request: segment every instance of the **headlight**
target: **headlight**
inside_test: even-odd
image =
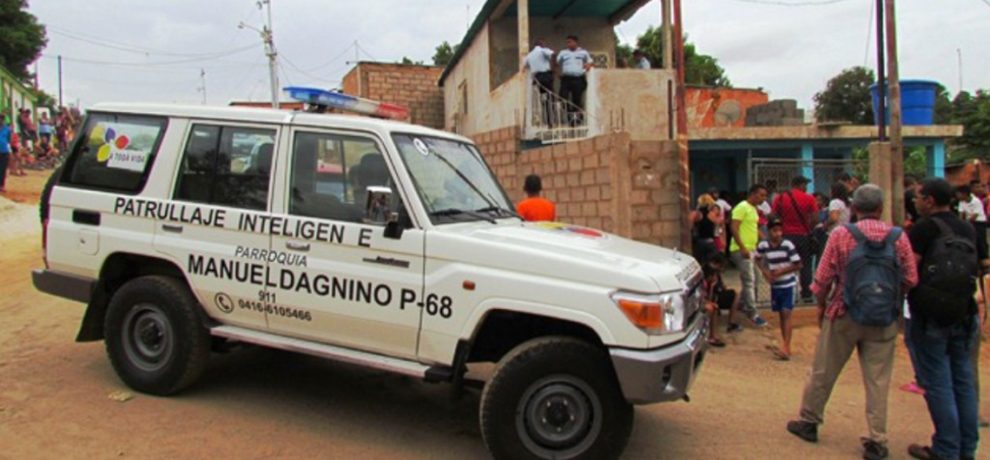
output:
[[[619,292],[612,295],[612,299],[629,320],[633,324],[645,332],[654,335],[679,332],[683,330],[685,312],[682,294],[678,292],[649,295]]]

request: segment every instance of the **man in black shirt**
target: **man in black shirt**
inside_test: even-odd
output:
[[[930,179],[925,181],[915,195],[914,202],[922,219],[911,228],[909,236],[919,267],[919,284],[909,295],[911,319],[907,335],[914,353],[917,377],[925,390],[925,397],[935,429],[931,446],[911,445],[907,451],[912,457],[922,459],[974,459],[978,438],[978,403],[971,357],[979,339],[979,322],[974,298],[975,284],[965,292],[945,293],[937,286],[935,279],[941,275],[940,281],[945,282],[948,271],[933,272],[934,269],[943,270],[946,246],[936,242],[943,230],[950,231],[958,238],[969,240],[969,258],[976,247],[975,231],[969,223],[960,219],[949,210],[954,189],[944,179]],[[977,260],[958,258],[957,263],[968,267],[974,279],[978,274],[978,261],[987,258],[986,247],[977,250]],[[945,315],[949,310],[962,305],[958,319]],[[965,275],[951,278],[966,280]]]
[[[904,227],[909,230],[911,224],[913,224],[919,221],[920,217],[914,203],[914,199],[920,184],[915,177],[906,174],[903,183],[904,194],[905,216],[906,221]]]

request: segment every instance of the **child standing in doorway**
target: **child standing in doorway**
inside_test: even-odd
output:
[[[762,241],[757,245],[757,254],[760,260],[759,267],[765,278],[771,285],[771,307],[773,312],[779,313],[782,339],[780,347],[770,349],[777,359],[785,361],[790,359],[791,351],[791,342],[793,326],[791,316],[794,305],[794,291],[798,281],[795,273],[801,271],[802,261],[794,244],[783,238],[783,224],[779,218],[774,217],[768,220],[768,240]]]

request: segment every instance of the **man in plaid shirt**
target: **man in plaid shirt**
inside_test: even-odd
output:
[[[897,322],[885,327],[863,326],[853,321],[846,313],[844,302],[845,269],[849,258],[857,243],[846,227],[837,227],[830,235],[815,277],[813,289],[818,301],[818,313],[821,330],[809,379],[804,390],[799,419],[787,423],[788,431],[808,442],[817,442],[817,428],[824,420],[824,409],[839,374],[854,350],[858,351],[866,392],[866,412],[870,435],[862,439],[865,459],[882,459],[888,456],[886,428],[887,398],[892,371],[898,326]],[[893,227],[879,219],[883,209],[883,191],[872,183],[858,187],[853,196],[852,208],[858,218],[856,226],[871,241],[883,240]],[[895,250],[902,274],[903,286],[902,292],[906,292],[918,283],[915,257],[908,237],[903,233],[896,242]]]

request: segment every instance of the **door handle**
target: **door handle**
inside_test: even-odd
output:
[[[387,258],[379,256],[375,258],[363,258],[362,261],[366,263],[369,263],[385,265],[403,268],[409,268],[410,264],[409,261],[392,258]]]
[[[85,225],[100,226],[101,220],[101,214],[98,212],[75,209],[72,214],[72,219],[74,223],[82,224]]]
[[[305,252],[310,250],[310,243],[303,243],[288,241],[285,245],[288,249],[296,251],[301,251]]]
[[[183,231],[183,226],[179,225],[167,224],[163,224],[162,226],[162,230],[169,232],[176,233],[182,233]]]

